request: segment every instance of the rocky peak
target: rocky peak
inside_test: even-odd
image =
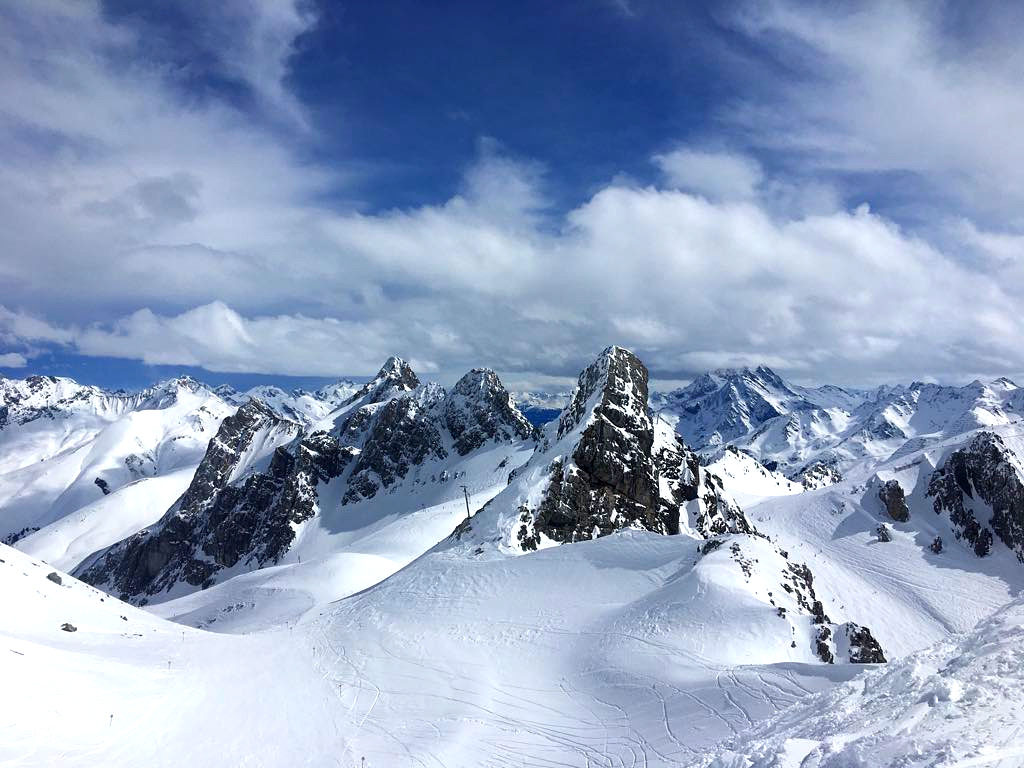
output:
[[[632,352],[617,346],[610,346],[603,351],[594,362],[581,373],[570,403],[560,417],[557,435],[560,439],[592,416],[623,429],[632,429],[639,433],[647,433],[651,431],[648,409],[648,372],[645,366]]]
[[[516,406],[515,402],[494,371],[484,368],[470,370],[459,380],[446,398],[444,406],[444,422],[453,439],[455,450],[463,456],[478,448],[489,440],[509,441],[527,439],[534,435],[534,429]]]
[[[346,406],[356,403],[366,404],[384,401],[397,392],[407,392],[416,389],[420,384],[419,379],[408,364],[401,358],[392,355],[384,364],[373,379],[364,385],[342,403]]]
[[[953,452],[929,479],[928,496],[932,497],[936,513],[948,512],[957,537],[970,543],[978,556],[990,553],[994,533],[1024,564],[1024,483],[1021,478],[1021,461],[998,434],[985,431],[978,434],[965,446]]]
[[[448,456],[440,430],[440,421],[436,416],[436,411],[445,400],[445,390],[437,384],[429,383],[409,393],[395,397],[376,407],[365,407],[350,421],[346,437],[352,439],[361,437],[363,443],[349,479],[349,487],[342,501],[346,504],[375,496],[382,487],[387,488],[406,476],[412,467],[420,465],[431,458],[441,460]]]
[[[537,547],[541,533],[556,541],[573,541],[605,535],[626,526],[635,524],[648,530],[669,532],[665,514],[658,497],[658,481],[652,453],[654,433],[647,407],[648,393],[648,370],[634,354],[614,345],[603,351],[594,363],[582,372],[571,402],[559,420],[557,435],[560,441],[581,429],[573,445],[564,446],[570,457],[560,456],[551,461],[547,491],[535,515],[524,509],[524,526],[519,535],[521,545],[527,549]]]
[[[390,356],[383,365],[373,381],[385,381],[399,385],[404,389],[411,390],[419,386],[419,380],[407,362],[398,356]]]

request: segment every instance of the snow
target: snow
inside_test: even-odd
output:
[[[768,768],[772,766],[799,766],[803,768],[838,768],[848,766],[1024,766],[1024,600],[1014,600],[970,632],[952,638],[819,695],[743,735],[714,758],[708,757],[702,764],[716,768]]]
[[[750,504],[768,497],[790,495],[800,493],[805,489],[799,484],[791,481],[779,472],[769,471],[753,457],[743,452],[734,450],[725,450],[717,460],[707,465],[707,471],[720,477],[732,497],[744,508]]]
[[[312,645],[285,632],[229,637],[199,631],[171,623],[124,604],[63,574],[61,586],[46,579],[49,568],[9,547],[0,545],[0,592],[5,619],[0,625],[0,673],[6,694],[0,698],[0,764],[24,766],[110,766],[339,765],[357,765],[339,732],[337,692],[318,670]],[[74,633],[59,629],[66,621],[78,628]]]
[[[105,498],[95,479],[100,478],[114,494],[129,483],[188,470],[194,472],[221,420],[234,410],[204,386],[184,387],[175,382],[133,396],[105,394],[100,390],[82,390],[89,396],[61,404],[54,414],[40,416],[28,422],[7,424],[0,432],[0,460],[7,469],[0,474],[0,531],[4,536],[33,528],[43,528]],[[133,531],[156,520],[167,508],[158,511],[150,505],[125,514],[132,517]],[[97,510],[111,510],[111,503],[98,505]],[[121,501],[135,500],[135,491]],[[111,533],[121,529],[115,524],[109,527]],[[97,535],[101,527],[89,524]],[[49,400],[42,407],[54,407]],[[18,456],[17,463],[7,457]]]
[[[71,571],[91,554],[144,528],[161,517],[187,488],[194,473],[194,467],[187,466],[156,477],[139,479],[126,485],[109,495],[101,496],[51,524],[17,542],[17,548],[63,570]]]
[[[963,546],[924,493],[931,471],[986,423],[1023,456],[1024,438],[1013,414],[1019,389],[1004,380],[956,389],[917,385],[869,393],[785,385],[787,396],[758,368],[759,393],[775,407],[802,400],[811,407],[785,414],[744,445],[766,446],[795,414],[799,429],[779,444],[805,460],[861,433],[880,414],[908,437],[868,439],[846,455],[842,482],[810,492],[741,451],[717,450],[709,467],[766,538],[733,534],[705,555],[700,538],[625,530],[608,537],[524,553],[515,543],[518,503],[537,504],[554,458],[568,459],[601,393],[594,392],[560,438],[556,419],[535,454],[532,443],[490,444],[466,456],[429,461],[371,499],[341,506],[342,482],[320,484],[318,514],[297,527],[295,543],[279,565],[251,572],[224,571],[211,589],[177,595],[139,611],[66,575],[82,558],[155,521],[183,491],[217,423],[235,407],[206,388],[180,385],[119,405],[84,399],[61,416],[0,429],[0,519],[7,530],[28,521],[43,527],[0,553],[0,765],[292,766],[501,766],[506,765],[763,767],[1024,766],[1024,568],[999,541],[985,559]],[[890,663],[876,667],[819,662],[809,619],[778,585],[789,562],[807,564],[831,621],[865,624],[879,640]],[[876,488],[890,478],[903,486],[911,515],[883,545],[873,533],[884,517]],[[331,429],[362,402],[353,388],[313,417]],[[254,441],[241,472],[254,471],[288,435],[267,432]],[[448,538],[467,514],[460,485],[469,486],[473,534]],[[666,407],[654,425],[659,441],[678,425],[680,414]],[[700,386],[720,387],[732,374],[717,371]],[[129,454],[149,456],[134,475],[125,462]],[[109,476],[113,492],[104,496],[92,480]],[[937,534],[946,542],[941,555],[927,549]],[[9,455],[16,447],[36,451],[29,460]],[[61,585],[45,578],[56,567]]]

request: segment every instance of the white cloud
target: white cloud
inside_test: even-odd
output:
[[[1019,54],[1020,9],[1012,4],[980,5],[971,16],[974,34],[963,23],[949,23],[959,7],[941,3],[873,2],[852,5],[810,5],[777,1],[744,4],[734,20],[738,28],[778,55],[781,67],[759,67],[755,93],[732,104],[723,116],[728,123],[742,127],[749,144],[782,152],[792,161],[797,156],[817,170],[866,174],[912,174],[920,178],[909,193],[916,197],[940,195],[956,202],[961,208],[1023,225],[1024,179],[1018,170],[1024,163],[1024,134],[1018,129],[1024,120],[1024,59]]]
[[[4,353],[0,355],[0,367],[13,368],[21,368],[27,366],[27,361],[26,357],[18,353]]]
[[[703,151],[687,148],[678,148],[667,153],[654,155],[652,159],[662,172],[670,186],[704,195],[714,200],[741,200],[755,198],[763,181],[763,174],[760,164],[754,159],[737,153]]]
[[[542,167],[507,156],[488,139],[455,196],[436,204],[372,214],[326,209],[321,194],[344,186],[344,176],[300,163],[294,135],[287,138],[221,103],[182,104],[163,72],[140,65],[114,67],[99,51],[140,45],[131,32],[105,22],[93,4],[53,4],[4,6],[0,58],[7,79],[0,93],[0,150],[9,161],[0,166],[0,253],[0,280],[9,309],[0,308],[0,342],[11,351],[49,343],[84,354],[203,366],[209,370],[332,375],[373,373],[387,354],[399,353],[449,379],[475,364],[496,367],[512,381],[564,381],[609,342],[632,346],[664,377],[681,377],[709,366],[765,363],[810,379],[850,382],[1024,372],[1019,303],[1022,285],[1015,235],[966,223],[942,248],[864,207],[846,211],[829,183],[774,176],[745,154],[681,146],[655,159],[666,175],[663,187],[615,179],[563,216],[549,210]],[[274,101],[274,82],[287,94],[285,68],[298,23],[286,15],[266,41],[274,66],[240,64]],[[844,34],[774,15],[754,27],[837,44],[833,56],[862,55]],[[861,130],[830,145],[850,167],[867,167]],[[803,148],[814,145],[812,129],[772,116]],[[26,52],[45,30],[57,54],[35,59]],[[814,115],[814,107],[799,103],[795,114]],[[895,143],[878,158],[897,158]],[[893,22],[907,35],[904,13]]]

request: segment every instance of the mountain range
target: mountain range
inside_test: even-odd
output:
[[[369,382],[342,381],[312,393],[263,387],[243,393],[181,377],[137,393],[110,392],[52,376],[0,381],[0,589],[6,597],[1,674],[26,695],[2,709],[18,727],[0,726],[0,758],[24,764],[232,764],[389,765],[936,765],[976,759],[984,745],[999,757],[1015,747],[1012,728],[978,737],[990,716],[1013,722],[1012,670],[1020,661],[1020,591],[1024,586],[1024,395],[1008,378],[957,387],[918,383],[863,389],[795,386],[765,367],[713,371],[672,392],[651,392],[647,366],[631,352],[613,345],[598,355],[566,397],[510,394],[493,370],[474,368],[449,389],[421,380],[407,362],[391,357]]]

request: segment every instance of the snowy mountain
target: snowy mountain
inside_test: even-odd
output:
[[[289,392],[271,385],[258,386],[240,393],[228,386],[222,385],[214,390],[227,401],[237,406],[241,406],[253,399],[257,399],[276,413],[279,417],[307,426],[326,417],[330,412],[337,408],[360,389],[360,385],[350,380],[341,380],[313,392],[297,389]]]
[[[648,371],[641,361],[627,350],[610,346],[582,373],[569,405],[545,432],[545,442],[511,480],[510,484],[439,548],[449,547],[467,557],[485,556],[489,552],[506,557],[588,539],[597,539],[627,528],[684,537],[713,562],[725,561],[710,572],[724,571],[733,591],[748,592],[747,600],[761,601],[765,611],[787,620],[774,627],[784,659],[816,657],[831,664],[838,652],[842,661],[885,660],[869,630],[854,624],[833,626],[813,588],[813,575],[806,565],[790,560],[788,553],[770,544],[729,496],[721,479],[699,465],[697,458],[666,425],[653,423],[648,408]],[[737,588],[726,563],[732,562],[744,582]]]
[[[833,386],[811,388],[792,385],[764,366],[754,369],[726,369],[704,374],[686,387],[657,397],[654,405],[660,417],[674,424],[680,435],[698,451],[713,458],[728,444],[752,455],[772,470],[777,468],[788,477],[811,489],[837,482],[856,462],[884,460],[900,451],[910,450],[975,429],[1017,423],[1024,412],[1024,391],[1005,378],[957,387],[916,382],[908,386],[881,387],[873,391],[848,390]]]
[[[23,381],[2,381],[7,420],[0,431],[0,530],[8,543],[16,541],[27,550],[43,554],[62,567],[72,567],[74,556],[85,557],[87,547],[102,544],[152,521],[151,497],[165,500],[181,493],[221,420],[234,409],[204,386],[188,378],[176,379],[133,394],[84,387],[66,379],[31,377]],[[55,537],[54,524],[61,530]]]
[[[298,753],[311,765],[708,765],[907,765],[917,746],[933,765],[944,750],[967,760],[1012,758],[1020,719],[1015,694],[1020,591],[1024,589],[1024,439],[1015,420],[1016,388],[1006,380],[955,389],[912,384],[868,393],[791,386],[765,369],[708,375],[692,414],[673,396],[651,395],[645,364],[624,348],[610,347],[583,371],[557,418],[535,430],[493,372],[475,368],[449,390],[420,380],[404,361],[391,357],[374,378],[290,419],[278,403],[179,384],[102,418],[87,410],[101,433],[148,412],[162,424],[193,395],[222,403],[223,414],[189,465],[124,483],[112,472],[110,490],[16,543],[25,553],[0,546],[0,593],[16,621],[0,626],[0,673],[20,694],[1,705],[0,762],[27,764],[292,765]],[[801,460],[773,467],[756,439],[796,413],[805,425],[824,422],[848,426],[813,450],[793,439]],[[706,433],[739,435],[699,447],[683,437],[698,421]],[[54,428],[79,418],[39,416]]]
[[[523,391],[514,392],[514,398],[519,409],[528,420],[536,426],[541,426],[557,418],[571,397],[571,392]]]
[[[464,485],[492,485],[491,475],[506,476],[516,464],[508,464],[518,453],[533,447],[534,432],[492,370],[471,370],[448,392],[435,384],[422,385],[404,360],[390,358],[375,378],[353,393],[306,432],[298,423],[282,419],[259,399],[251,399],[221,425],[185,494],[154,524],[90,558],[75,570],[81,578],[132,601],[167,600],[245,572],[280,563],[289,555],[299,558],[304,547],[292,545],[317,538],[316,528],[330,533],[351,508],[385,494],[402,496],[411,509],[435,498],[440,488],[451,498]],[[478,457],[490,456],[491,466],[479,466]],[[437,539],[422,544],[422,552]]]

